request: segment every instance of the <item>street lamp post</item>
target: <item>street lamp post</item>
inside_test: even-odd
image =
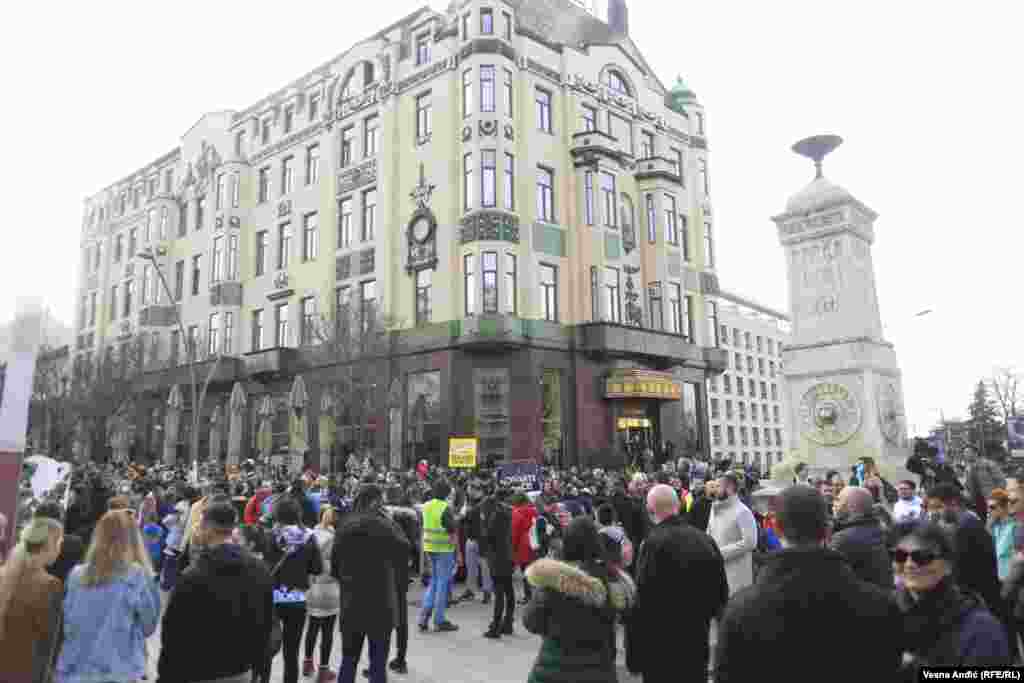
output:
[[[157,258],[166,255],[166,249],[161,246],[154,249],[148,248],[138,253],[139,257],[151,263],[160,280],[162,288],[173,308],[178,329],[186,349],[190,377],[192,408],[192,427],[190,437],[190,455],[193,462],[198,463],[199,443],[199,428],[201,416],[201,402],[205,400],[207,389],[219,362],[220,356],[219,350],[213,366],[210,370],[203,387],[201,397],[198,383],[196,363],[197,357],[197,346],[188,336],[184,327],[179,307],[175,302],[168,284]]]

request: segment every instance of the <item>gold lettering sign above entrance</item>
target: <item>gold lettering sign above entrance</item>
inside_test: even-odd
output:
[[[622,431],[630,429],[651,428],[652,424],[649,418],[622,417],[617,419],[617,430]]]
[[[643,370],[618,370],[610,373],[605,380],[605,397],[609,399],[623,399],[627,398],[671,400],[681,400],[682,384],[669,373]]]

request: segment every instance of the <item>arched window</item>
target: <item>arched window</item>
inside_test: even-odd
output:
[[[613,93],[629,97],[632,97],[632,92],[624,76],[618,71],[610,69],[606,71],[606,80],[605,84]]]
[[[352,68],[345,77],[341,90],[339,94],[339,99],[343,100],[354,95],[362,93],[369,86],[375,82],[375,71],[374,64],[369,61],[363,61]]]

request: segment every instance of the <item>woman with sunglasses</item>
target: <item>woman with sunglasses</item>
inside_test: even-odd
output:
[[[1011,659],[1006,630],[985,606],[984,601],[975,594],[963,592],[953,580],[954,556],[952,540],[940,526],[933,524],[901,525],[896,528],[890,554],[899,586],[896,593],[897,602],[903,614],[904,660],[908,680],[918,680],[919,667],[1009,666]]]

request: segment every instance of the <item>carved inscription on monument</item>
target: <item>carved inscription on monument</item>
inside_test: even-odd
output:
[[[843,289],[844,275],[842,264],[846,247],[842,237],[830,237],[819,241],[796,245],[791,248],[794,294],[802,317],[818,317],[840,312],[840,295]]]

